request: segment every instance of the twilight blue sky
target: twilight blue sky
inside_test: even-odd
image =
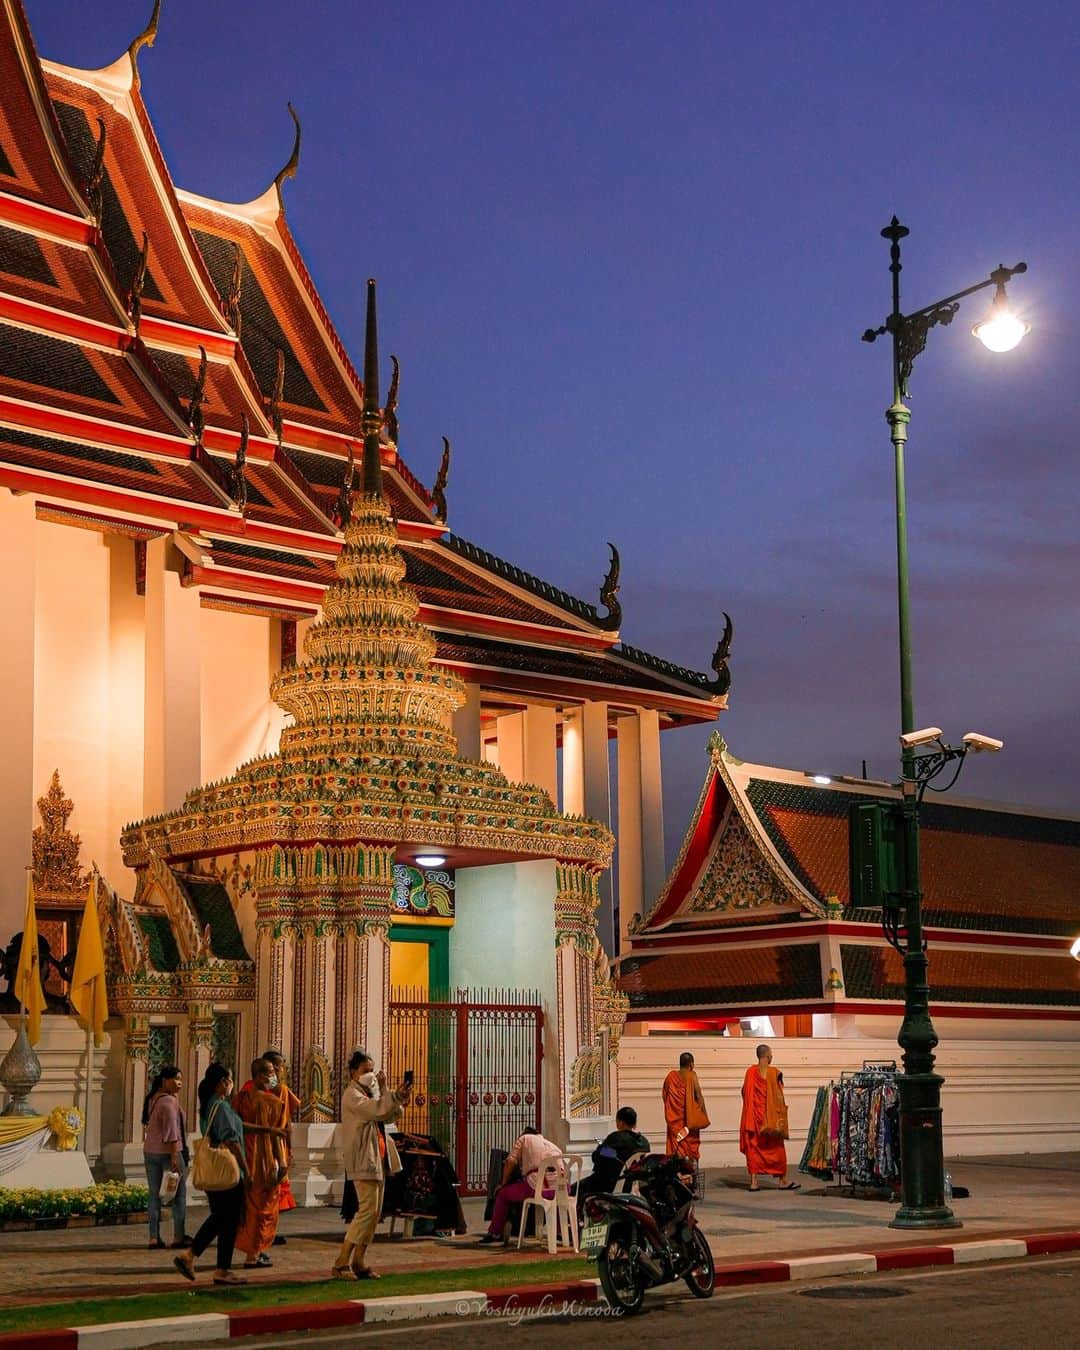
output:
[[[178,185],[226,201],[260,194],[290,152],[289,98],[304,122],[300,175],[285,188],[289,220],[341,333],[359,357],[363,279],[379,277],[382,348],[402,358],[402,450],[414,472],[430,483],[444,432],[454,441],[449,517],[455,531],[590,600],[596,594],[610,537],[622,549],[625,640],[705,670],[726,608],[735,618],[731,707],[720,726],[738,756],[792,767],[895,776],[897,715],[892,458],[882,413],[890,397],[887,347],[858,341],[888,310],[887,244],[877,234],[895,210],[911,228],[903,274],[906,308],[916,308],[1024,258],[1031,268],[1011,294],[1035,328],[1016,353],[993,357],[968,335],[985,299],[968,301],[952,328],[935,331],[913,377],[909,472],[917,718],[957,737],[973,727],[1005,738],[1008,750],[965,767],[963,794],[1080,811],[1077,702],[1078,312],[1080,112],[1076,74],[1080,13],[1072,2],[773,5],[532,2],[367,4],[364,0],[166,0],[158,42],[141,56],[144,94]],[[113,61],[147,20],[151,0],[25,0],[41,55],[87,68]],[[703,774],[705,732],[690,728],[664,737],[669,850],[680,836]]]

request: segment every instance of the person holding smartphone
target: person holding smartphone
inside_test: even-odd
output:
[[[385,1073],[374,1071],[374,1062],[365,1050],[357,1048],[348,1062],[349,1082],[342,1096],[342,1150],[346,1173],[356,1189],[358,1207],[332,1269],[333,1276],[341,1280],[380,1278],[366,1263],[366,1254],[381,1216],[386,1176],[400,1172],[401,1164],[393,1139],[385,1135],[384,1125],[399,1120],[413,1088],[411,1081],[403,1081],[396,1091],[388,1091]]]

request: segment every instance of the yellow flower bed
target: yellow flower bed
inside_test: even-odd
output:
[[[30,1221],[38,1219],[81,1216],[111,1216],[146,1211],[149,1195],[147,1186],[115,1181],[110,1181],[89,1187],[48,1190],[34,1188],[16,1189],[0,1188],[0,1220]]]

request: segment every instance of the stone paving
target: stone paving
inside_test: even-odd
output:
[[[953,1202],[964,1227],[948,1234],[899,1232],[888,1227],[896,1206],[888,1199],[852,1197],[813,1179],[801,1177],[801,1191],[748,1193],[746,1174],[736,1169],[710,1170],[698,1214],[719,1263],[764,1258],[777,1259],[836,1251],[880,1250],[917,1244],[1077,1229],[1080,1224],[1080,1153],[949,1160],[953,1183],[969,1187],[971,1197]],[[67,1298],[166,1291],[187,1285],[172,1268],[172,1251],[148,1251],[145,1226],[0,1233],[0,1308]],[[464,1202],[471,1235],[453,1239],[390,1239],[384,1225],[372,1253],[372,1264],[383,1273],[475,1267],[475,1282],[494,1261],[514,1260],[526,1268],[549,1254],[530,1240],[520,1254],[475,1245],[483,1228],[481,1199]],[[295,1210],[284,1216],[279,1230],[288,1242],[272,1250],[273,1268],[246,1273],[255,1284],[325,1280],[345,1228],[333,1208]],[[206,1210],[189,1211],[189,1230],[194,1231]],[[208,1275],[213,1263],[213,1249],[204,1256],[201,1267]],[[364,1292],[374,1294],[378,1286],[364,1285]]]

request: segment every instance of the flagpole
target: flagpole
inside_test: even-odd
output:
[[[92,1087],[94,1063],[94,1033],[92,1024],[88,1022],[86,1034],[86,1067],[85,1102],[84,1149],[89,1142],[90,1136],[90,1119],[92,1095]],[[96,982],[97,976],[93,982],[94,994],[96,998]]]
[[[86,1020],[86,1069],[85,1092],[85,1115],[83,1139],[83,1150],[88,1153],[91,1137],[91,1116],[95,1037],[94,1018],[89,1016]],[[92,902],[96,907],[98,875],[95,862],[91,877],[87,905]],[[95,976],[91,984],[91,1008],[96,1008],[97,982],[99,976]]]

